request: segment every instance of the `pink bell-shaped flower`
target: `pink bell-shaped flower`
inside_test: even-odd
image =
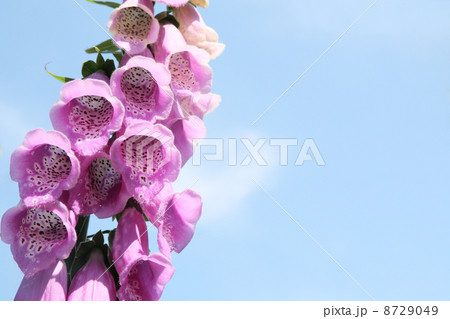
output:
[[[192,45],[188,45],[179,30],[172,24],[167,23],[161,26],[159,37],[155,47],[155,57],[158,62],[166,65],[171,74],[172,81],[171,85],[174,91],[185,90],[192,92],[209,93],[212,85],[212,70],[208,65],[210,58],[207,52]]]
[[[218,35],[216,31],[210,27],[206,25],[201,16],[194,6],[187,4],[187,5],[174,9],[174,15],[180,25],[179,29],[185,38],[187,43],[198,47],[207,51],[210,55],[211,59],[214,59],[220,55],[225,50],[225,45],[221,43],[218,43]]]
[[[75,275],[70,286],[68,298],[68,301],[116,301],[116,287],[115,282],[111,274],[105,266],[103,254],[99,249],[94,249],[91,253],[91,255],[88,261]]]
[[[80,165],[78,160],[71,149],[71,143],[62,133],[55,131],[45,131],[41,129],[35,129],[26,134],[23,144],[14,151],[11,157],[10,173],[12,180],[18,182],[20,195],[26,206],[35,206],[55,201],[62,193],[65,190],[71,189],[76,183],[78,179],[80,171]]]
[[[173,276],[174,270],[168,258],[159,253],[148,255],[149,250],[146,224],[142,214],[134,209],[130,208],[125,211],[120,219],[113,243],[113,256],[116,268],[119,274],[121,287],[118,292],[120,301],[135,301],[139,300],[148,301],[154,301],[159,300],[166,285]]]
[[[17,206],[10,209],[3,215],[1,225],[1,239],[6,243],[11,245],[11,250],[15,260],[26,277],[31,277],[40,271],[48,268],[58,260],[62,260],[67,258],[75,244],[77,236],[74,228],[69,218],[69,212],[65,205],[58,201],[41,205],[37,207],[27,208],[21,201]]]
[[[151,122],[166,118],[169,114],[172,105],[174,100],[170,84],[171,79],[169,70],[163,64],[157,63],[152,58],[141,56],[136,56],[129,59],[125,65],[114,71],[111,77],[110,83],[113,94],[119,98],[123,103],[125,108],[125,125],[127,126],[135,120],[145,120]]]
[[[69,191],[68,207],[74,211],[78,215],[87,215],[94,214],[99,218],[106,218],[114,216],[124,209],[127,202],[130,196],[123,181],[122,176],[112,165],[109,154],[99,152],[92,156],[83,158],[81,162],[81,172],[79,181],[75,187]]]
[[[124,116],[124,108],[120,100],[113,96],[110,87],[105,81],[89,78],[82,80],[78,79],[67,83],[62,87],[60,99],[52,108],[50,112],[50,117],[54,128],[63,133],[68,137],[72,144],[73,149],[78,153],[84,156],[89,156],[94,154],[104,148],[107,144],[111,134],[120,130]]]
[[[128,53],[133,55],[138,54],[146,49],[147,45],[156,42],[159,30],[159,22],[154,16],[154,12],[153,5],[151,0],[126,0],[123,4],[112,12],[108,24],[108,28],[112,34],[114,42]]]
[[[174,144],[174,137],[171,131],[163,125],[158,124],[152,125],[146,122],[132,124],[126,129],[125,133],[116,140],[110,148],[111,161],[115,170],[120,173],[129,191],[139,203],[149,203],[155,195],[160,192],[165,183],[174,181],[178,176],[181,166],[181,156]]]
[[[179,120],[186,119],[190,117],[195,117],[201,119],[203,119],[205,115],[211,112],[219,105],[221,101],[221,97],[217,94],[209,93],[205,94],[195,93],[185,90],[176,91],[175,102],[173,105],[169,116],[165,119],[158,122],[168,127],[172,127],[173,124]],[[203,124],[200,123],[196,126],[201,127]],[[195,123],[200,121],[194,119]]]
[[[155,198],[152,204],[143,206],[145,215],[158,229],[158,243],[160,252],[169,258],[172,251],[179,253],[187,246],[192,239],[195,232],[196,225],[201,216],[202,202],[200,195],[194,191],[189,189],[174,195],[171,184],[166,184],[163,190]]]

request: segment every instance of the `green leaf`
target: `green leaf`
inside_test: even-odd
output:
[[[82,242],[84,242],[87,238],[87,233],[89,225],[90,218],[89,214],[88,216],[79,216],[78,221],[76,225],[77,239],[77,246]]]
[[[114,217],[113,215],[113,222],[115,219],[118,223],[119,222],[121,217],[122,217],[124,211],[120,212],[120,213],[115,215]]]
[[[104,238],[103,233],[101,230],[95,234],[92,240],[94,241],[97,246],[102,247],[104,244]]]
[[[165,11],[158,13],[155,17],[156,19],[160,21],[161,20],[168,16],[169,12],[170,11]]]
[[[176,19],[173,15],[167,15],[159,20],[159,21],[161,24],[166,22],[169,23],[173,24],[176,28],[179,28],[180,26],[179,22]]]
[[[62,82],[62,83],[66,83],[74,80],[73,78],[58,76],[54,74],[49,71],[48,72],[47,65],[49,64],[48,62],[45,66],[45,68],[46,72],[54,78]]]
[[[98,71],[99,69],[97,63],[91,60],[84,62],[82,68],[82,74],[83,78],[87,77],[92,74]]]
[[[95,242],[93,241],[86,241],[82,242],[76,252],[75,257],[76,258],[87,257],[85,256],[89,257],[90,254],[93,248],[94,248],[97,246]]]
[[[113,229],[109,234],[108,238],[108,242],[110,247],[113,247],[114,237],[115,237],[116,229]]]
[[[101,53],[98,53],[97,59],[96,62],[98,66],[98,68],[103,68],[103,63],[104,65],[105,61]]]
[[[96,4],[104,5],[115,9],[116,7],[117,9],[120,5],[119,3],[107,1],[98,1],[90,0],[86,0],[86,1]]]
[[[84,266],[89,259],[90,255],[92,251],[96,246],[96,244],[92,241],[85,241],[87,242],[82,242],[76,252],[75,257],[69,271],[70,278],[73,279],[75,275],[78,271],[80,269]]]
[[[85,52],[89,54],[96,53],[114,53],[121,50],[120,49],[120,48],[115,45],[112,39],[109,39],[95,46],[85,50]]]
[[[116,52],[114,53],[113,54],[113,55],[116,59],[119,64],[121,63],[123,57],[123,53],[121,52]]]
[[[109,59],[107,59],[105,63],[103,65],[102,69],[108,77],[111,77],[111,75],[114,71],[116,68],[113,60]]]

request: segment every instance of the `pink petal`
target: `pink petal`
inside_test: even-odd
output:
[[[212,82],[212,70],[208,64],[210,59],[207,52],[191,45],[187,45],[180,32],[173,24],[166,24],[161,27],[160,34],[158,41],[155,45],[155,54],[157,61],[165,64],[168,68],[171,74],[172,80],[172,86],[175,91],[180,90],[188,90],[194,92],[207,93],[211,90]]]
[[[17,206],[10,209],[3,215],[1,226],[2,240],[6,243],[11,245],[11,250],[16,261],[26,277],[30,277],[42,270],[46,269],[56,261],[60,259],[64,259],[68,257],[76,241],[76,232],[69,218],[69,213],[65,205],[59,202],[48,203],[35,208],[27,208],[21,201]]]
[[[179,120],[172,125],[171,129],[175,137],[175,145],[181,154],[183,166],[192,156],[199,141],[206,137],[206,128],[202,120],[196,116],[192,116],[185,119]]]
[[[194,93],[190,91],[186,90],[176,90],[175,102],[172,108],[171,112],[167,118],[159,122],[160,123],[168,127],[172,127],[173,124],[179,120],[185,119],[192,116],[195,116],[201,119],[207,114],[211,112],[219,105],[221,101],[221,97],[219,95],[211,93],[205,94],[201,94],[197,92]]]
[[[170,281],[174,271],[169,259],[159,253],[148,256],[149,251],[147,229],[145,221],[141,213],[133,209],[129,208],[124,213],[120,219],[116,232],[113,245],[113,257],[116,268],[119,274],[121,287],[118,293],[120,300],[141,300],[152,301],[159,300],[166,284]]]
[[[155,44],[154,48],[155,50],[155,58],[157,62],[161,63],[165,63],[168,56],[176,52],[183,51],[187,48],[187,44],[183,36],[180,32],[174,25],[170,24],[163,24],[160,29],[158,40]]]
[[[25,137],[23,144],[14,151],[11,157],[11,162],[10,171],[11,179],[19,183],[19,189],[20,195],[26,206],[35,206],[51,202],[55,200],[61,195],[63,191],[72,188],[76,183],[78,179],[80,170],[80,165],[78,160],[72,151],[70,141],[62,134],[55,131],[51,131],[47,132],[41,129],[37,129],[29,132]]]
[[[189,0],[157,0],[155,1],[166,5],[168,6],[175,7],[183,6],[189,2]]]
[[[120,301],[156,301],[160,299],[166,285],[172,277],[175,270],[172,266],[168,258],[158,253],[156,253],[149,256],[142,255],[129,269],[126,273],[122,274],[120,281],[121,287],[118,292]]]
[[[84,156],[89,156],[94,154],[106,146],[111,134],[117,131],[121,128],[124,116],[124,108],[121,102],[117,98],[113,96],[110,88],[107,82],[101,80],[88,78],[83,80],[78,79],[65,84],[61,91],[61,98],[52,108],[50,112],[50,117],[54,128],[63,133],[69,138],[75,151]]]
[[[92,252],[89,260],[75,275],[70,286],[69,292],[68,301],[113,301],[117,300],[116,295],[116,287],[115,282],[111,274],[105,266],[103,254],[97,249]]]
[[[129,270],[132,264],[143,255],[148,255],[149,249],[147,229],[144,218],[140,212],[132,208],[127,208],[121,217],[115,235],[113,245],[113,257],[117,271],[121,274]]]
[[[81,173],[79,181],[75,187],[69,192],[68,206],[75,211],[77,215],[87,215],[94,214],[99,218],[108,218],[118,214],[124,209],[127,202],[131,196],[128,192],[122,178],[121,174],[115,170],[112,166],[109,155],[103,152],[99,152],[93,156],[83,158],[81,165]]]
[[[187,190],[185,191],[174,195],[171,201],[169,202],[167,210],[160,220],[160,223],[158,227],[158,242],[160,250],[164,255],[169,256],[171,251],[179,253],[189,244],[194,234],[196,224],[201,216],[202,202],[200,195],[192,190]]]
[[[125,125],[129,125],[133,120],[138,119],[153,122],[156,120],[165,118],[169,115],[170,109],[174,99],[172,91],[169,85],[171,80],[170,72],[163,64],[157,63],[151,58],[140,56],[130,58],[126,65],[114,71],[111,77],[111,87],[113,94],[121,100],[125,108]]]
[[[142,56],[154,59],[154,57],[152,53],[149,49],[146,49],[138,54],[136,54],[132,55],[127,53],[123,55],[119,67],[120,68],[126,65],[131,58],[135,56]]]
[[[167,128],[159,124],[153,125],[146,122],[136,123],[128,127],[124,134],[117,139],[111,147],[110,153],[113,166],[122,176],[128,190],[139,203],[149,203],[155,195],[160,192],[163,187],[164,183],[173,182],[178,176],[181,166],[181,156],[174,144],[174,137],[171,131]]]
[[[160,223],[159,221],[161,217],[165,214],[169,204],[171,201],[174,194],[173,187],[171,183],[165,183],[163,188],[148,204],[142,205],[143,212],[147,218],[154,226],[158,227]]]
[[[113,11],[108,23],[108,28],[112,34],[116,44],[128,53],[133,55],[138,54],[146,49],[147,45],[156,42],[159,31],[159,22],[154,17],[153,3],[149,0],[127,0],[118,8]]]
[[[180,24],[179,29],[188,44],[194,45],[205,50],[210,54],[210,58],[214,59],[222,53],[226,45],[218,43],[218,35],[214,30],[206,25],[201,16],[194,6],[190,5],[186,5],[174,10],[174,16]]]
[[[28,278],[24,277],[17,292],[14,301],[66,301],[67,289],[67,271],[65,262],[60,260],[51,265],[46,269],[43,270]]]

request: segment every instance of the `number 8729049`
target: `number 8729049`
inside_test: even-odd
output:
[[[436,306],[431,306],[433,307],[428,306],[424,307],[420,306],[385,306],[384,309],[384,315],[388,316],[391,315],[393,316],[398,315],[402,316],[407,315],[411,316],[414,315],[424,315],[428,316],[429,315],[434,316],[438,314],[438,307]]]

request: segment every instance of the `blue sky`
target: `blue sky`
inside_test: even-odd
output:
[[[256,180],[350,274],[377,300],[448,300],[450,296],[450,232],[450,59],[450,0],[381,0],[286,94],[252,127],[253,121],[374,1],[362,0],[283,1],[279,6],[268,0],[212,0],[210,8],[201,11],[207,23],[214,27],[227,47],[225,53],[212,63],[215,74],[214,91],[222,95],[224,103],[206,119],[209,138],[281,138],[314,139],[326,163],[323,167],[307,161],[302,167],[292,165],[301,147],[291,148],[289,166],[278,166],[274,148],[265,147],[263,151],[270,160],[268,166],[228,166],[227,161],[205,162],[200,166],[186,165],[177,184],[179,190],[191,186],[203,195],[204,211],[194,239],[183,253],[173,258],[176,271],[163,296],[163,300],[369,300],[368,296],[252,180]],[[49,69],[56,74],[79,78],[81,62],[90,58],[83,50],[106,39],[105,33],[71,0],[9,1],[0,12],[0,29],[2,70],[0,74],[0,177],[0,214],[19,201],[17,185],[9,180],[9,156],[28,130],[38,127],[51,128],[47,112],[58,97],[61,84],[45,73],[44,65],[50,61]],[[0,300],[12,300],[22,276],[6,245],[0,242]],[[78,0],[102,26],[106,25],[110,9]],[[110,222],[95,221],[91,229],[112,227]],[[247,154],[241,145],[237,156],[242,160]]]

